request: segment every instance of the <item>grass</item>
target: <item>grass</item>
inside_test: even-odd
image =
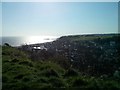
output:
[[[84,41],[93,40],[102,39],[100,40],[108,39],[112,39],[113,35],[107,35],[109,36],[103,35],[96,35],[92,34],[94,35],[83,35],[69,36],[66,37],[65,35],[65,39],[66,38],[73,42],[76,41]]]
[[[25,90],[23,89],[30,90],[37,90],[47,88],[93,88],[94,89],[109,88],[107,89],[112,88],[120,89],[120,83],[114,80],[101,80],[100,78],[94,77],[83,76],[76,70],[72,68],[70,68],[66,70],[64,68],[57,64],[51,61],[33,61],[27,57],[29,56],[24,52],[12,47],[8,46],[3,46],[2,51],[3,49],[2,55],[3,53],[2,60],[2,72],[3,86],[3,90]]]

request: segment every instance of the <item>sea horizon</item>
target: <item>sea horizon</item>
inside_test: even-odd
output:
[[[0,45],[4,45],[6,43],[10,44],[12,46],[18,46],[25,45],[34,44],[38,44],[42,43],[51,42],[63,36],[0,36]],[[99,34],[95,33],[88,33],[86,34],[76,34],[62,35],[65,36],[69,36],[74,35],[72,36],[77,35],[107,35],[110,34],[108,35],[113,34],[120,34],[120,33],[103,33],[101,34],[97,33]]]
[[[27,45],[31,44],[35,44],[42,43],[51,42],[57,39],[58,38],[60,37],[54,36],[2,36],[1,38],[0,36],[1,43],[0,41],[0,45],[4,45],[6,43],[10,44],[12,46],[19,46],[29,44]]]

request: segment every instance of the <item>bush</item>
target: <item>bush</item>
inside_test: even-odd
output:
[[[51,77],[49,80],[49,81],[52,85],[52,87],[66,87],[66,85],[64,81],[60,78],[55,77]]]
[[[102,88],[100,84],[102,84],[100,82],[95,80],[94,78],[93,80],[89,81],[89,83],[86,87],[86,88],[93,89],[98,89]],[[102,81],[102,83],[103,83],[103,82]]]
[[[15,75],[14,79],[22,79],[24,76],[24,74],[20,74],[16,76]]]
[[[58,65],[52,62],[48,62],[44,61],[42,63],[40,62],[41,63],[38,62],[34,65],[37,70],[42,71],[46,71],[46,69],[48,73],[50,70],[50,69],[54,71],[50,71],[53,72],[55,71],[56,73],[60,72],[59,73],[58,75],[62,75],[64,73],[64,69]]]
[[[59,74],[53,69],[46,69],[48,70],[44,70],[42,73],[42,75],[46,76],[47,77],[51,77],[51,76],[55,77],[59,77]]]
[[[77,71],[71,68],[67,70],[63,76],[65,77],[74,76],[78,76],[79,75]]]
[[[6,75],[2,75],[2,81],[3,83],[8,81],[8,77]]]
[[[14,58],[11,62],[15,63],[19,61],[18,59]]]
[[[33,67],[33,66],[32,62],[28,61],[23,61],[18,64],[27,65],[29,65],[27,66]]]
[[[44,77],[43,78],[42,76],[38,78],[37,81],[39,83],[48,83],[48,78]]]
[[[89,83],[87,81],[80,77],[76,77],[78,78],[74,78],[72,82],[72,87],[83,87],[87,85]]]
[[[118,83],[117,83],[113,81],[106,81],[105,83],[104,81],[103,88],[108,89],[116,89],[114,90],[119,89],[120,89],[120,87],[117,86]]]

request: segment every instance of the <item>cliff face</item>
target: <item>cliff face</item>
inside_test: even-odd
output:
[[[57,53],[58,53],[64,56],[72,63],[74,67],[79,68],[80,71],[82,71],[86,72],[90,74],[97,74],[95,75],[102,74],[108,74],[110,75],[115,72],[114,71],[119,69],[120,67],[120,46],[120,35],[116,35],[112,34],[108,35],[107,34],[103,35],[93,35],[71,36],[67,36],[59,38],[57,41],[53,42],[52,46],[53,46]],[[52,50],[52,49],[48,47],[48,48]],[[47,48],[47,45],[46,46]]]
[[[26,45],[19,47],[12,47],[8,44],[1,46],[2,48],[2,84],[3,90],[22,90],[27,89],[34,90],[44,88],[91,88],[95,89],[97,88],[101,89],[106,88],[108,89],[113,88],[120,89],[120,59],[119,36],[115,35],[86,35],[82,36],[68,36],[62,37],[55,41],[50,43],[37,44],[31,45]]]
[[[67,61],[70,65],[68,66],[72,65],[72,67],[76,68],[85,73],[92,75],[96,75],[107,74],[111,76],[114,72],[120,68],[120,46],[120,35],[118,34],[94,34],[92,35],[81,35],[69,36],[65,36],[61,37],[55,41],[49,43],[37,44],[31,45],[31,47],[44,47],[43,49],[39,49],[35,50],[35,49],[31,51],[32,54],[30,54],[33,59],[37,57],[37,59],[45,60],[46,59],[53,58],[57,58],[58,61],[60,62]],[[33,51],[35,55],[32,55],[33,53]],[[59,56],[61,58],[58,58]],[[62,60],[59,59],[62,58]]]

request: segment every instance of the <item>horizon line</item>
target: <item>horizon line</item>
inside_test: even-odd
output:
[[[119,32],[115,32],[117,33],[83,33],[75,34],[71,34],[59,35],[37,35],[25,36],[0,36],[1,37],[59,37],[63,36],[76,35],[90,35],[103,34],[120,34]]]

